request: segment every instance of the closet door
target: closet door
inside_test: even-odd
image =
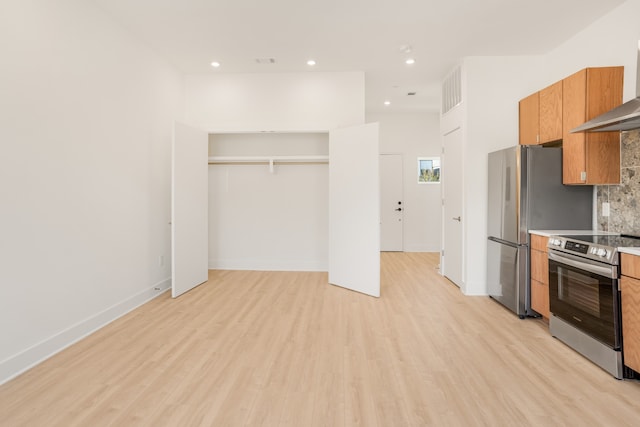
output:
[[[208,134],[202,131],[179,123],[174,123],[174,130],[172,152],[172,216],[171,220],[172,240],[172,297],[176,297],[208,280]]]
[[[329,155],[329,283],[366,294],[380,297],[380,212],[378,123],[361,126],[339,129],[330,132]]]

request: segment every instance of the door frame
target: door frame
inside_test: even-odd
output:
[[[404,212],[406,207],[405,202],[404,155],[401,153],[380,153],[379,156],[380,160],[384,156],[395,156],[399,158],[400,166],[400,200],[402,204],[400,206],[402,210],[401,214],[400,249],[384,249],[383,244],[382,220],[384,207],[382,206],[383,198],[383,186],[382,182],[386,179],[383,175],[383,168],[380,166],[380,183],[381,181],[380,190],[381,195],[380,198],[381,202],[380,213],[381,228],[380,233],[381,240],[380,245],[380,251],[403,252],[404,250]]]
[[[460,211],[461,218],[460,227],[460,279],[461,283],[456,283],[450,280],[464,291],[466,267],[466,255],[465,257],[466,241],[465,237],[466,229],[466,219],[464,189],[465,185],[464,174],[464,130],[462,126],[457,126],[452,128],[448,131],[442,134],[443,141],[442,160],[441,164],[442,184],[441,188],[442,196],[442,250],[440,254],[440,271],[442,275],[446,277],[446,249],[445,245],[446,239],[446,222],[448,218],[446,215],[446,194],[447,188],[446,179],[447,157],[444,142],[445,137],[455,132],[460,132],[461,144],[460,150],[462,158],[460,159],[462,176],[461,180]]]

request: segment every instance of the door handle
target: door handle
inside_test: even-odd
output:
[[[402,208],[396,208],[395,211],[402,211]]]
[[[457,216],[459,217],[453,217],[452,219],[457,221],[460,222],[461,222],[461,216]]]

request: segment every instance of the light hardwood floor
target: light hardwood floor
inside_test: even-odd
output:
[[[532,319],[521,320],[488,297],[467,297],[437,273],[437,254],[418,253],[382,253],[382,298],[373,298],[328,285],[325,273],[225,271],[210,271],[210,281],[174,301],[166,293],[8,383],[0,387],[0,426],[187,426],[194,425],[229,426],[357,426],[640,426],[640,382],[617,380],[549,335],[545,323]]]

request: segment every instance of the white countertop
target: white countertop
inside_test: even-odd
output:
[[[608,232],[604,231],[592,230],[529,230],[529,233],[546,237],[549,237],[553,235],[618,235],[619,233]]]
[[[638,256],[640,256],[640,248],[638,247],[618,247],[618,251],[622,253],[626,253]]]

